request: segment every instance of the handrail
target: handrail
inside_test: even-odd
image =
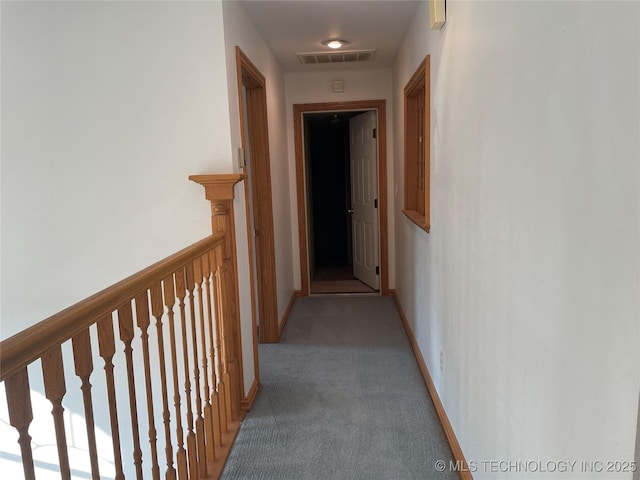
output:
[[[197,257],[223,243],[225,234],[218,234],[207,237],[97,293],[0,342],[0,381],[3,381],[40,357],[42,353],[68,340],[96,322],[99,318],[112,312],[116,308],[147,289],[150,284],[160,281],[190,259]]]
[[[58,456],[57,466],[62,480],[71,480],[71,471],[83,472],[95,480],[102,478],[101,470],[107,469],[115,480],[134,479],[212,480],[219,477],[242,419],[243,379],[242,348],[238,299],[237,262],[233,217],[233,186],[243,176],[225,174],[206,195],[213,201],[211,216],[213,234],[16,334],[0,343],[0,387],[4,387],[6,402],[0,398],[2,419],[18,434],[17,442],[25,480],[34,480],[52,467],[51,449],[34,448],[40,445],[55,445]],[[17,461],[8,465],[10,477],[19,467]],[[67,415],[78,415],[84,422],[68,421]],[[69,455],[71,447],[88,455]],[[41,427],[52,420],[54,429]],[[41,400],[47,400],[52,406],[48,409]]]

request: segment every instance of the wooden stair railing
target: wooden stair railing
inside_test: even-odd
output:
[[[195,480],[218,478],[243,414],[240,408],[242,389],[238,352],[237,286],[233,277],[235,267],[234,246],[226,244],[231,236],[223,232],[210,236],[0,343],[0,381],[4,382],[10,424],[17,432],[25,480],[37,479],[32,446],[38,443],[30,428],[35,416],[48,417],[55,431],[59,478],[70,479],[73,471],[83,470],[83,476],[92,478],[137,479]],[[77,384],[74,414],[84,417],[83,433],[68,430],[79,426],[65,419],[65,403]],[[72,436],[75,449],[85,450],[88,460],[86,467],[70,462],[68,441]],[[44,396],[52,405],[51,413],[32,409],[34,395]],[[111,473],[100,472],[107,457]],[[111,442],[98,442],[97,431]],[[33,381],[40,370],[43,379]]]

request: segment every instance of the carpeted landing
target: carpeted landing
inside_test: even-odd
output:
[[[259,345],[261,388],[252,410],[245,416],[221,479],[263,480],[342,479],[458,479],[454,472],[437,472],[434,466],[435,460],[451,461],[452,455],[392,299],[384,297],[303,297],[296,300],[280,343]]]

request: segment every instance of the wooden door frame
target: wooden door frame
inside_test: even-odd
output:
[[[252,313],[254,328],[256,324],[255,309],[259,312],[259,332],[260,342],[275,343],[279,340],[276,281],[275,249],[273,219],[267,109],[265,78],[239,47],[236,46],[236,63],[242,147],[245,151],[249,144],[251,155],[251,186],[253,202],[253,216],[255,229],[256,273],[258,278],[254,278],[253,243],[251,228],[249,189],[245,187],[245,200],[247,211],[247,223],[249,250],[249,262],[251,283]],[[245,118],[243,103],[243,84],[246,89],[247,114],[250,138],[246,138],[244,126]],[[257,282],[258,297],[256,302],[253,282]],[[248,168],[244,165],[243,172],[248,175]],[[257,364],[257,350],[255,356]]]
[[[303,115],[307,113],[338,111],[364,111],[373,110],[377,111],[378,163],[378,195],[380,278],[380,294],[384,296],[390,295],[388,279],[387,183],[386,167],[387,163],[386,140],[386,100],[367,100],[361,101],[331,102],[293,105],[294,140],[295,146],[296,176],[300,260],[301,284],[301,295],[306,296],[310,295],[309,274],[308,237],[306,214],[306,198],[304,156]]]

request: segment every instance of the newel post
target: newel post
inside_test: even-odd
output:
[[[229,258],[232,252],[235,238],[235,230],[233,210],[234,188],[235,185],[247,177],[243,174],[213,174],[211,175],[195,175],[189,176],[190,180],[201,185],[205,188],[205,198],[211,202],[212,222],[212,228],[213,234],[221,233],[225,233],[225,257]]]
[[[236,243],[235,234],[235,223],[233,206],[234,192],[234,186],[247,177],[242,174],[215,174],[211,175],[191,175],[189,179],[205,187],[205,197],[211,204],[212,234],[224,234],[224,249],[223,256],[224,263],[228,265],[230,276],[229,286],[231,290],[227,305],[230,310],[230,335],[233,345],[230,351],[226,349],[232,356],[231,363],[232,373],[237,375],[238,385],[231,385],[231,393],[236,398],[239,405],[240,397],[244,397],[244,387],[241,349],[239,304]]]

